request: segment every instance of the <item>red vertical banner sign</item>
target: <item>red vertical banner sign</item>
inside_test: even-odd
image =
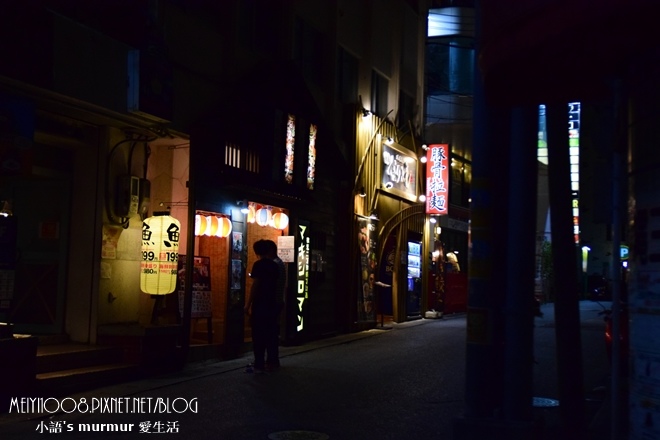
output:
[[[448,215],[448,187],[449,181],[448,144],[430,144],[427,150],[426,192],[426,213],[434,215]]]

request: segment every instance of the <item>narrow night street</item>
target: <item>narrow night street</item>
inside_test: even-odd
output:
[[[462,414],[464,407],[465,315],[460,314],[436,320],[422,320],[393,325],[392,329],[379,329],[322,340],[303,346],[282,348],[282,369],[275,374],[247,374],[244,368],[249,357],[229,361],[192,364],[180,373],[96,390],[74,396],[68,403],[84,401],[90,405],[102,399],[127,398],[114,400],[114,410],[106,405],[107,414],[58,413],[48,417],[36,414],[0,414],[0,431],[3,439],[60,438],[137,438],[140,431],[173,433],[175,438],[201,439],[452,439],[453,420]],[[596,302],[580,302],[588,421],[592,420],[603,405],[598,393],[589,392],[607,382],[608,368],[603,339],[603,320],[597,313],[602,309]],[[544,316],[535,320],[535,397],[558,399],[554,346],[555,333],[552,304],[543,305]],[[543,417],[550,428],[559,421],[556,407],[534,409],[536,417]],[[170,413],[148,413],[147,406],[155,407],[157,398],[169,399]],[[131,432],[79,432],[84,429],[127,429]],[[62,432],[52,432],[58,426]]]

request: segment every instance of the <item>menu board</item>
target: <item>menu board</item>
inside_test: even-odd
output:
[[[191,318],[212,317],[211,298],[210,257],[195,257],[194,259],[194,264],[192,290],[192,301]],[[183,316],[184,308],[186,265],[186,255],[179,255],[178,264],[179,307],[180,315]]]

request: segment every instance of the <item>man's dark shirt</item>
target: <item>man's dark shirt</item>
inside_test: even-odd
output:
[[[276,309],[277,301],[277,294],[276,292],[279,269],[277,264],[273,261],[267,258],[262,258],[255,262],[252,268],[251,277],[259,280],[258,289],[254,292],[254,296],[252,300],[252,310],[253,314],[258,314],[270,312]]]

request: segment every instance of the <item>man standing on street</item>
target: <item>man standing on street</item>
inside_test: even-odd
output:
[[[252,336],[254,359],[254,373],[265,373],[266,365],[266,354],[271,362],[279,355],[273,348],[272,343],[273,338],[277,338],[279,309],[276,288],[278,281],[278,266],[268,255],[270,246],[266,240],[258,240],[253,244],[253,249],[258,259],[253,265],[250,275],[253,282],[250,290],[250,294],[245,306],[245,313],[249,316],[252,329]]]
[[[278,267],[278,277],[276,287],[276,302],[275,331],[271,334],[271,338],[269,344],[268,358],[266,368],[272,371],[276,370],[280,367],[279,356],[279,345],[280,327],[281,313],[284,307],[285,301],[285,293],[287,281],[286,268],[284,263],[277,254],[277,244],[271,240],[265,240],[268,248],[267,257],[276,263]]]

